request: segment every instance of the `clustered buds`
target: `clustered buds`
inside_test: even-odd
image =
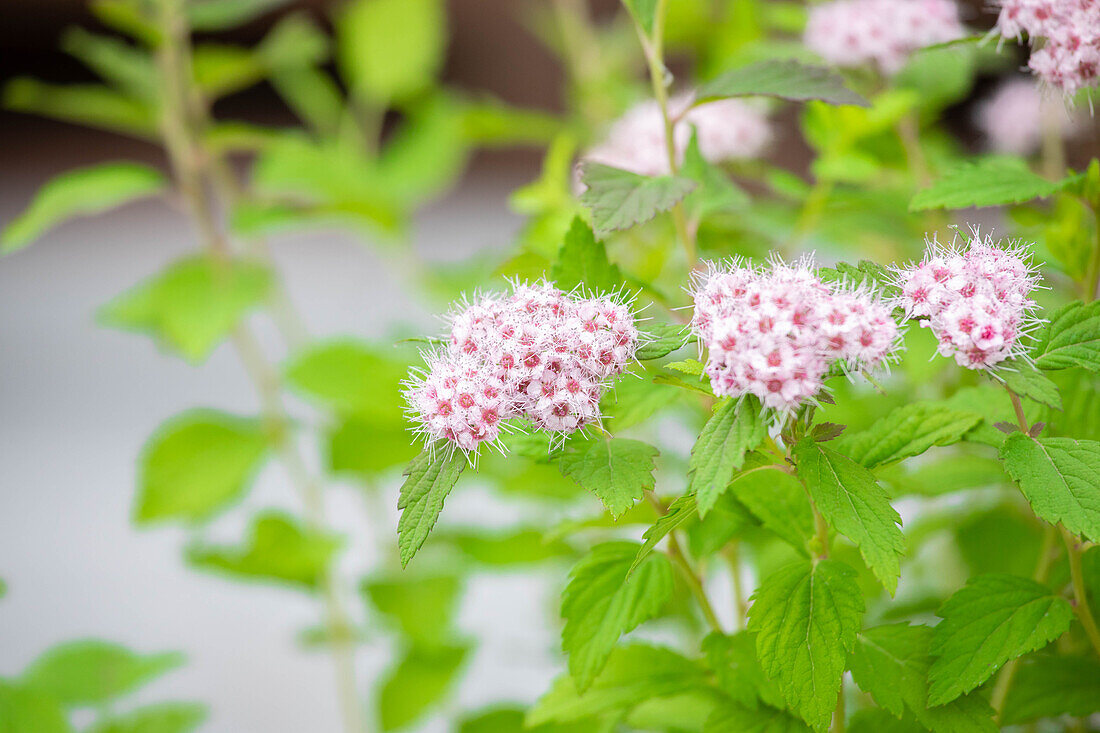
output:
[[[930,328],[939,342],[938,350],[941,355],[954,358],[959,365],[972,369],[989,369],[1008,359],[1027,354],[1021,340],[1038,321],[1031,314],[1038,304],[1029,297],[1038,280],[1025,249],[1018,246],[1005,248],[975,231],[969,247],[962,252],[943,247],[932,240],[922,261],[898,270],[899,303],[910,317],[924,319],[922,325]]]
[[[911,53],[924,47],[957,39],[965,35],[954,0],[838,0],[811,7],[804,35],[806,45],[831,64],[848,68],[875,63],[885,74],[893,74],[901,69]]]
[[[1078,111],[1067,111],[1059,101],[1044,97],[1036,81],[1029,77],[1009,80],[1000,85],[989,99],[983,102],[977,109],[976,121],[991,149],[998,152],[1019,155],[1027,155],[1034,152],[1040,147],[1044,132],[1044,125],[1055,124],[1061,136],[1068,137],[1080,131],[1084,127],[1081,115]]]
[[[690,141],[692,125],[695,129],[700,153],[708,162],[717,163],[735,159],[751,158],[760,154],[771,139],[771,132],[765,114],[750,104],[736,99],[720,100],[691,108],[692,95],[680,95],[669,101],[669,114],[676,121],[673,130],[674,146],[677,158],[681,162]],[[582,159],[650,176],[669,174],[669,163],[665,135],[664,119],[657,103],[651,100],[638,104],[629,110],[612,125],[605,140],[584,154]]]
[[[713,266],[695,280],[693,292],[695,307],[691,328],[708,350],[706,369],[715,395],[738,397],[751,394],[757,396],[764,406],[788,413],[820,392],[831,365],[838,364],[847,371],[867,370],[884,363],[899,347],[900,335],[889,306],[868,289],[825,284],[813,269],[812,259],[807,257],[789,265],[775,259],[764,269],[745,266],[736,261],[727,266]]]
[[[509,295],[485,295],[451,316],[447,347],[429,358],[427,371],[409,381],[406,398],[418,431],[430,442],[444,440],[467,452],[476,451],[482,443],[498,441],[503,421],[515,418],[527,418],[539,429],[563,436],[600,420],[599,403],[609,378],[623,373],[633,359],[640,338],[630,307],[609,296],[581,298],[544,283],[517,284]]]
[[[1071,96],[1082,88],[1096,85],[1100,77],[1100,4],[1094,0],[1000,0],[1001,10],[996,27],[1004,38],[1019,38],[1026,34],[1032,46],[1029,66],[1045,83]]]

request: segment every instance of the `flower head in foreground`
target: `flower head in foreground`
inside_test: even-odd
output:
[[[426,371],[410,380],[405,396],[417,431],[429,442],[444,440],[467,452],[476,452],[482,443],[496,443],[505,420],[522,417],[531,420],[537,428],[564,436],[600,420],[599,403],[609,378],[622,374],[633,359],[640,338],[630,307],[609,296],[581,298],[542,282],[534,284],[515,284],[512,294],[483,296],[450,315],[450,331],[445,349],[429,358]]]
[[[1050,86],[1071,97],[1080,89],[1096,85],[1100,79],[1100,3],[1095,0],[999,0],[1001,9],[997,24],[998,32],[1005,38],[1021,38],[1025,33],[1033,49],[1028,64],[1031,70]]]
[[[976,121],[991,149],[997,152],[1019,155],[1028,155],[1040,148],[1045,124],[1056,124],[1061,137],[1067,137],[1079,132],[1084,126],[1080,114],[1076,111],[1066,109],[1064,105],[1053,99],[1045,98],[1037,83],[1031,78],[1018,78],[1002,83],[990,98],[977,107]]]
[[[1010,358],[1025,356],[1027,350],[1021,341],[1038,322],[1032,314],[1037,305],[1029,296],[1039,282],[1028,251],[1020,246],[1002,247],[988,235],[983,236],[976,230],[969,246],[964,252],[941,246],[935,241],[930,242],[924,259],[898,270],[899,304],[909,316],[923,319],[922,326],[929,327],[939,343],[938,350],[941,355],[954,358],[959,365],[971,369],[990,369]]]
[[[843,67],[852,67],[875,64],[886,74],[894,74],[902,68],[911,53],[924,47],[961,38],[964,32],[954,0],[838,0],[811,7],[804,35],[805,44],[829,63]]]
[[[736,261],[726,266],[711,265],[707,272],[696,278],[693,291],[695,309],[691,328],[708,350],[706,369],[715,395],[738,397],[750,394],[757,396],[763,405],[788,414],[821,391],[828,369],[837,362],[850,371],[871,369],[887,361],[898,350],[900,333],[889,306],[870,290],[826,284],[817,276],[809,257],[790,264],[775,260],[765,268],[751,268]]]

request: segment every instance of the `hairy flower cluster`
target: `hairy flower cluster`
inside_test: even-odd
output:
[[[765,114],[750,104],[734,99],[716,101],[693,107],[691,95],[680,95],[669,101],[669,114],[676,122],[673,129],[674,147],[678,162],[682,162],[694,126],[701,156],[709,162],[715,163],[758,156],[771,139],[771,131]],[[638,104],[629,110],[612,125],[604,141],[584,154],[582,159],[650,176],[669,174],[669,164],[664,121],[657,103],[651,100]]]
[[[497,441],[504,420],[523,417],[532,421],[536,428],[565,435],[600,420],[599,403],[609,378],[623,373],[633,359],[640,338],[630,308],[611,297],[579,298],[542,282],[535,284],[517,284],[510,295],[486,295],[452,315],[447,346],[429,359],[427,371],[409,381],[406,397],[417,430],[429,441],[446,440],[466,452],[476,451],[482,443]]]
[[[775,260],[762,270],[734,262],[727,266],[712,266],[693,283],[695,309],[691,327],[708,350],[706,369],[715,395],[737,397],[751,394],[757,396],[764,406],[788,413],[820,392],[830,367],[836,362],[848,371],[868,370],[885,362],[898,348],[900,335],[889,306],[870,290],[825,284],[817,275],[809,257],[789,265]]]
[[[954,0],[838,0],[811,7],[804,35],[806,45],[828,62],[837,66],[850,67],[875,64],[885,73],[894,74],[902,68],[911,53],[924,47],[957,39],[965,35]]]
[[[976,230],[970,246],[962,252],[930,242],[923,260],[898,270],[899,303],[910,317],[923,319],[922,325],[930,328],[939,342],[938,350],[941,355],[954,358],[959,365],[972,369],[989,369],[1006,360],[1027,353],[1021,341],[1038,322],[1031,314],[1038,304],[1028,296],[1039,281],[1023,247],[1002,247],[988,235],[982,236]]]
[[[1033,48],[1028,65],[1044,82],[1068,95],[1074,95],[1079,89],[1096,85],[1100,79],[1100,3],[1095,0],[1001,0],[997,29],[1004,38],[1020,38],[1026,33]]]
[[[1040,146],[1045,125],[1054,124],[1064,138],[1080,132],[1084,126],[1081,114],[1075,110],[1067,110],[1060,102],[1044,97],[1036,82],[1029,78],[1020,78],[1005,82],[999,86],[992,96],[977,108],[976,122],[983,133],[990,148],[997,152],[1019,155],[1025,155],[1035,152]]]

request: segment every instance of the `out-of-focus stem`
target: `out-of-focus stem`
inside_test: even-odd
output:
[[[1060,116],[1066,114],[1061,102],[1050,99],[1043,99],[1040,103],[1042,134],[1041,149],[1041,160],[1043,176],[1051,180],[1060,180],[1065,174],[1066,162],[1064,142]]]
[[[739,543],[735,540],[726,545],[723,552],[728,562],[731,576],[733,597],[736,611],[736,628],[740,629],[745,626],[747,615],[747,607],[741,574],[741,568],[739,548]]]
[[[1083,298],[1087,303],[1095,300],[1100,292],[1100,202],[1094,202],[1090,205],[1094,213],[1096,237],[1086,270],[1083,286]]]
[[[1061,526],[1061,531],[1068,555],[1075,602],[1074,610],[1094,650],[1100,656],[1100,632],[1090,608],[1082,565],[1081,555],[1078,538]]]
[[[695,598],[708,624],[714,631],[723,632],[722,626],[708,598],[700,576],[691,565],[683,551],[674,530],[668,533],[668,555],[670,559],[679,569],[692,594]],[[650,491],[645,491],[645,497],[660,516],[667,514],[667,507]]]
[[[846,725],[845,717],[846,717],[843,679],[838,694],[837,703],[833,718],[832,733],[844,733]]]
[[[910,167],[922,187],[931,184],[931,176],[920,140],[919,129],[919,121],[915,113],[911,112],[902,117],[898,122],[897,129]]]

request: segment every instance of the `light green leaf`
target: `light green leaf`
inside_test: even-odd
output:
[[[767,426],[760,413],[759,403],[753,397],[742,401],[726,399],[719,403],[700,434],[691,452],[688,493],[695,494],[700,516],[704,517],[728,486],[736,471],[742,467],[747,453],[757,447],[767,435]]]
[[[746,465],[746,470],[736,476],[729,487],[730,492],[769,530],[787,542],[803,555],[808,556],[807,542],[814,533],[814,517],[804,490],[798,480],[784,472],[772,469],[755,470],[766,464],[756,461]]]
[[[888,712],[879,708],[867,708],[857,711],[849,720],[845,729],[849,733],[926,733],[927,729],[909,716],[901,720],[894,717]]]
[[[580,287],[587,293],[600,294],[611,293],[619,290],[623,284],[622,274],[617,266],[608,261],[606,249],[603,243],[596,240],[591,228],[578,216],[573,221],[555,260],[552,271],[552,278],[561,290],[570,291]]]
[[[375,347],[368,343],[351,339],[342,338],[308,345],[305,350],[293,356],[284,369],[286,380],[291,387],[308,398],[340,414],[365,419],[372,424],[405,428],[405,423],[400,395],[402,382],[408,375],[407,365],[391,356],[381,347]]]
[[[845,262],[838,263],[832,268],[820,268],[818,272],[823,281],[828,282],[842,283],[852,287],[870,287],[885,295],[891,295],[898,294],[899,290],[890,271],[880,264],[867,260],[860,260],[856,266]]]
[[[137,163],[115,162],[70,171],[54,178],[41,187],[26,210],[8,224],[0,238],[0,252],[7,253],[16,251],[28,245],[49,229],[72,217],[98,214],[137,199],[162,193],[166,186],[165,178],[158,170]]]
[[[614,231],[627,229],[653,219],[658,213],[669,210],[696,188],[697,184],[689,179],[671,176],[648,177],[597,163],[582,163],[581,179],[586,188],[580,197],[581,204],[591,210],[595,235],[602,237]]]
[[[805,65],[793,60],[767,60],[745,67],[731,70],[700,86],[696,96],[696,104],[715,99],[748,96],[769,96],[794,101],[818,100],[835,105],[871,106],[865,99],[845,86],[844,81],[839,75],[825,68]]]
[[[165,346],[174,349],[191,362],[198,363],[205,359],[220,341],[234,329],[248,311],[261,305],[271,292],[272,278],[267,266],[245,261],[217,262],[210,258],[201,256],[182,260],[117,297],[99,310],[99,318],[104,325],[147,333]]]
[[[1056,384],[1040,371],[1026,361],[1016,359],[1002,364],[1002,368],[998,370],[997,375],[1004,380],[1005,385],[1019,396],[1030,399],[1058,410],[1062,410],[1062,401]]]
[[[1094,541],[1100,541],[1100,442],[1065,438],[1032,438],[1022,433],[1014,433],[1005,440],[1000,452],[1006,471],[1016,482],[1038,516],[1053,524],[1061,523],[1071,532],[1084,535]]]
[[[434,526],[443,506],[444,500],[454,486],[467,463],[466,455],[456,449],[449,452],[441,446],[434,450],[426,449],[409,463],[404,472],[406,479],[401,486],[398,507],[401,513],[398,525],[400,559],[404,568],[423,544]]]
[[[745,707],[754,708],[759,702],[775,708],[785,708],[785,699],[776,684],[766,676],[758,659],[754,635],[742,630],[731,637],[719,632],[713,632],[703,639],[702,650],[708,667],[714,672],[720,687],[733,701]]]
[[[703,733],[809,733],[810,728],[802,721],[785,711],[766,706],[748,707],[732,702],[720,705],[708,718],[703,728]]]
[[[651,360],[661,358],[691,342],[692,335],[686,326],[661,322],[644,323],[640,330],[639,346],[634,357],[640,361]]]
[[[2,102],[4,108],[125,134],[151,140],[157,138],[159,120],[156,108],[148,103],[100,84],[55,85],[24,77],[11,80],[4,88]]]
[[[981,415],[953,409],[937,403],[910,403],[894,410],[865,431],[843,435],[834,445],[835,449],[869,469],[921,454],[934,446],[950,445],[959,441],[968,432],[982,421]]]
[[[670,504],[665,514],[659,517],[656,522],[643,533],[644,544],[639,548],[628,573],[633,573],[635,569],[652,553],[658,542],[678,527],[694,517],[696,510],[696,502],[693,494],[685,494],[674,501]]]
[[[546,147],[565,129],[565,123],[560,117],[541,110],[513,107],[495,98],[483,94],[465,105],[463,116],[463,129],[465,140],[480,147],[504,147],[528,145]]]
[[[121,32],[150,47],[156,47],[159,43],[162,35],[158,26],[147,10],[131,0],[93,0],[89,5],[90,12],[105,26]]]
[[[437,532],[433,541],[450,545],[472,563],[490,568],[511,568],[516,566],[535,564],[576,555],[574,549],[563,540],[545,537],[543,531],[538,529],[521,529],[504,532],[480,530],[443,530]]]
[[[256,517],[251,527],[249,536],[242,546],[230,547],[195,543],[187,548],[187,559],[190,564],[200,569],[242,578],[282,582],[308,590],[318,590],[333,558],[343,543],[339,538],[302,526],[299,521],[278,512],[265,512]]]
[[[147,51],[117,38],[90,33],[82,28],[74,26],[67,29],[61,34],[60,45],[63,50],[86,65],[102,78],[133,97],[157,104],[160,96],[156,67],[152,55]]]
[[[1044,646],[1067,631],[1073,619],[1073,612],[1068,602],[1032,580],[1009,575],[992,574],[975,577],[948,599],[937,613],[944,619],[934,630],[930,653],[936,658],[929,671],[929,705],[943,705],[979,686],[993,675],[1005,662]]]
[[[1035,655],[1019,662],[1014,682],[1005,700],[1001,721],[1006,725],[1014,725],[1044,718],[1055,718],[1066,715],[1076,718],[1085,718],[1100,711],[1100,662],[1093,658]]]
[[[558,460],[558,466],[563,475],[572,479],[579,485],[595,494],[609,510],[614,517],[618,517],[642,497],[645,490],[654,488],[654,458],[659,454],[657,449],[640,441],[618,438],[603,439],[597,438],[573,451],[562,455]]]
[[[356,93],[381,104],[408,99],[429,86],[442,64],[446,45],[446,14],[444,4],[438,0],[356,0],[343,8],[337,20],[337,58],[343,78]]]
[[[194,30],[203,31],[218,31],[227,30],[246,23],[283,5],[287,4],[288,0],[190,0],[187,4],[187,14],[189,23]]]
[[[594,718],[559,724],[552,723],[533,727],[525,726],[525,708],[493,706],[462,719],[456,733],[612,733],[615,727],[615,720],[603,720]]]
[[[49,695],[8,681],[0,681],[0,733],[72,733],[73,730],[59,702]]]
[[[684,361],[671,362],[664,365],[667,368],[676,370],[689,375],[698,376],[703,375],[704,365],[696,359],[682,360]]]
[[[620,636],[658,614],[672,595],[673,581],[671,564],[663,554],[649,555],[631,572],[633,563],[639,552],[638,544],[627,542],[612,542],[598,545],[575,566],[562,596],[561,616],[565,621],[562,633],[562,649],[568,654],[570,672],[577,690],[583,693],[603,668]]]
[[[951,171],[930,186],[918,192],[910,202],[909,211],[916,211],[941,208],[954,209],[995,206],[1018,203],[1046,197],[1060,189],[1061,184],[1047,180],[1030,171],[1022,159],[992,158],[973,163],[965,163]]]
[[[807,438],[795,446],[798,476],[804,481],[818,509],[832,527],[855,542],[868,566],[891,594],[895,592],[900,572],[900,556],[906,549],[900,528],[901,518],[890,504],[889,497],[868,470],[845,456]]]
[[[134,521],[143,523],[173,519],[196,522],[209,518],[243,495],[269,449],[269,442],[260,422],[210,410],[193,410],[178,415],[160,426],[144,447],[140,461],[139,488],[134,510]]]
[[[879,481],[888,486],[891,494],[895,498],[906,495],[937,496],[958,491],[1002,485],[1008,480],[1000,461],[996,458],[961,453],[946,456],[935,461],[924,463],[911,469],[905,464],[897,464],[875,471]]]
[[[87,733],[189,733],[197,728],[208,717],[205,706],[195,703],[169,702],[145,706],[123,714],[110,716],[98,721],[91,727],[87,729]]]
[[[612,433],[617,433],[644,422],[665,408],[681,399],[683,395],[680,391],[669,386],[634,378],[627,378],[617,381],[601,400],[601,413],[605,418],[604,426]]]
[[[714,213],[733,210],[747,205],[749,201],[747,194],[740,188],[717,166],[706,160],[702,155],[698,147],[697,132],[693,129],[689,144],[684,154],[684,158],[679,174],[683,177],[696,181],[699,186],[683,201],[691,219],[700,220]]]
[[[382,731],[391,731],[407,727],[418,720],[446,696],[470,650],[468,646],[413,647],[409,649],[383,680],[377,695],[380,727]]]
[[[1084,304],[1078,301],[1065,306],[1051,316],[1050,323],[1044,331],[1034,352],[1035,365],[1041,369],[1050,370],[1066,369],[1077,365],[1093,372],[1100,372],[1100,301]]]
[[[99,706],[132,691],[182,664],[184,659],[182,654],[172,652],[144,655],[133,652],[120,645],[98,640],[85,640],[64,643],[45,652],[25,670],[21,681],[27,687],[50,696],[65,706]]]
[[[216,99],[240,91],[256,84],[263,80],[267,71],[262,59],[252,50],[224,44],[203,43],[194,46],[192,53],[192,68],[196,84],[208,99]]]
[[[349,474],[373,478],[380,472],[397,465],[406,463],[414,457],[418,449],[410,439],[410,435],[404,425],[388,420],[353,417],[339,421],[328,433],[327,456],[329,470],[338,474]]]
[[[362,589],[374,608],[386,617],[391,626],[396,625],[404,635],[416,642],[428,646],[444,643],[452,634],[452,619],[461,588],[460,580],[454,575],[411,576],[403,574],[388,579],[370,579],[363,582]]]

